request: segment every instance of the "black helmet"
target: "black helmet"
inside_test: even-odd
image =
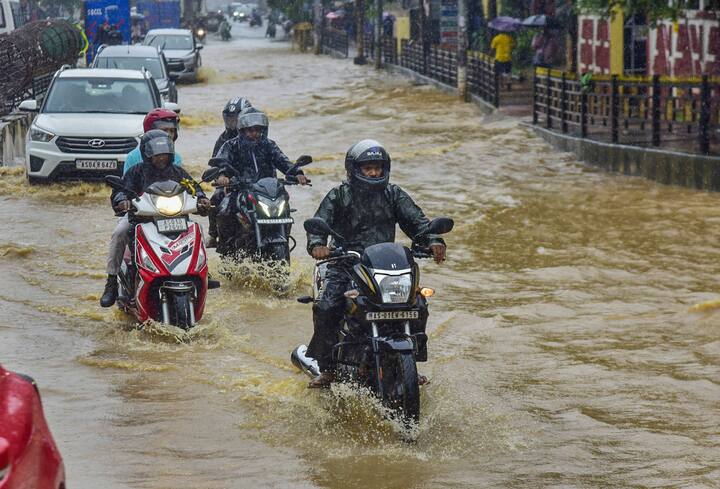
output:
[[[391,164],[391,160],[390,156],[381,144],[375,140],[367,139],[359,142],[350,147],[346,155],[345,164],[349,184],[353,187],[363,191],[380,191],[385,189],[389,182]],[[381,176],[377,178],[367,177],[362,174],[359,167],[364,163],[373,161],[383,163],[383,172]]]
[[[243,129],[257,126],[262,127],[265,132],[269,125],[268,119],[265,113],[251,107],[241,113],[238,118],[238,129]]]
[[[140,151],[144,162],[150,162],[151,157],[161,154],[169,154],[171,163],[174,159],[174,144],[172,140],[164,130],[155,129],[144,133],[140,140]]]
[[[238,117],[241,113],[249,108],[252,108],[250,101],[243,97],[236,97],[229,100],[225,106],[222,113],[226,129],[231,130],[235,130],[237,127],[237,121]]]

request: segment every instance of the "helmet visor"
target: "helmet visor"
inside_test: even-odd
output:
[[[156,137],[144,143],[144,152],[147,158],[151,158],[158,155],[163,154],[174,154],[174,145],[172,141],[169,137]]]
[[[267,117],[264,113],[258,112],[253,112],[251,113],[241,114],[238,119],[238,127],[242,129],[247,128],[259,126],[264,128],[268,127],[268,121]]]
[[[153,123],[153,129],[161,129],[159,130],[168,129],[177,129],[179,125],[176,120],[164,119],[159,119]]]
[[[226,128],[232,130],[236,129],[238,124],[238,114],[235,114],[231,113],[229,114],[223,114],[224,123]]]

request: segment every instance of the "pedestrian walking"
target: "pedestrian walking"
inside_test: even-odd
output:
[[[511,76],[512,62],[512,51],[516,45],[511,35],[505,32],[500,32],[494,36],[491,42],[491,49],[494,50],[495,67],[496,71],[500,76],[507,77]]]

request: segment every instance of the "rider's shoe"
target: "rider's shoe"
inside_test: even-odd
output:
[[[118,295],[118,284],[116,275],[108,275],[103,294],[100,300],[101,306],[106,308],[114,305],[117,299]]]
[[[331,384],[335,379],[335,374],[331,371],[324,371],[319,375],[309,382],[308,388],[329,388]]]
[[[210,235],[206,241],[206,245],[205,243],[206,248],[216,248],[217,246],[217,241],[216,237]]]

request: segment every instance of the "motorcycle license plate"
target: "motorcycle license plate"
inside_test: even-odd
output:
[[[118,166],[118,162],[115,160],[76,160],[76,169],[85,170],[115,170]]]
[[[419,319],[419,311],[414,310],[412,311],[398,311],[376,312],[370,312],[366,313],[366,320],[371,321],[401,320]]]
[[[172,218],[170,219],[164,219],[156,221],[159,233],[168,233],[179,232],[187,230],[188,226],[186,218]]]

